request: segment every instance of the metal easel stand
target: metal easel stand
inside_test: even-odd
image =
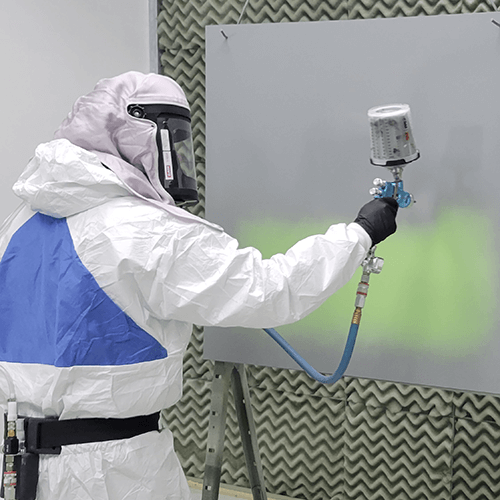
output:
[[[267,500],[267,497],[257,440],[246,374],[244,365],[217,361],[214,368],[214,378],[212,384],[212,397],[209,421],[209,429],[202,496],[202,500],[218,500],[219,493],[221,473],[229,389],[229,383],[232,383],[233,393],[236,410],[243,448],[251,489],[254,500]]]

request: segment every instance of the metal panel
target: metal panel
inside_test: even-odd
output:
[[[330,22],[211,26],[207,28],[207,171],[206,217],[222,226],[245,246],[255,246],[267,258],[286,251],[301,238],[326,231],[332,222],[352,222],[360,206],[369,200],[368,190],[374,177],[393,178],[385,169],[370,165],[367,110],[378,103],[409,102],[413,109],[413,130],[423,158],[405,168],[406,187],[416,195],[417,205],[398,214],[399,233],[378,247],[377,254],[387,259],[383,274],[373,280],[356,346],[347,375],[494,393],[500,390],[500,339],[495,333],[500,325],[500,315],[496,306],[497,287],[494,280],[499,260],[496,241],[500,240],[500,207],[497,198],[485,196],[483,185],[500,184],[497,160],[500,156],[500,119],[490,111],[497,94],[500,68],[490,64],[498,54],[498,28],[491,23],[491,14],[456,15]],[[320,372],[332,373],[338,364],[345,341],[360,272],[349,283],[303,320],[279,328],[280,333]],[[290,368],[298,366],[259,329],[207,327],[204,354],[215,360]],[[275,309],[289,308],[288,297],[276,297]],[[328,61],[319,47],[329,47]],[[481,259],[469,257],[480,251]]]

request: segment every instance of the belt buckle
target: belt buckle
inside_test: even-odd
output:
[[[61,446],[49,448],[44,448],[40,446],[42,435],[42,425],[48,421],[56,421],[58,418],[25,418],[25,428],[26,438],[25,442],[26,446],[26,450],[28,453],[57,455],[61,453]]]

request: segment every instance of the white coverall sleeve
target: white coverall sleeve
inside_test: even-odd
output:
[[[203,326],[236,326],[262,328],[277,326],[294,322],[304,317],[318,307],[331,295],[349,281],[365,257],[372,243],[366,232],[357,223],[332,225],[325,234],[307,237],[293,246],[284,254],[278,254],[269,259],[263,259],[261,253],[254,248],[238,248],[238,241],[225,233],[221,233],[209,227],[196,231],[196,236],[185,235],[175,241],[175,252],[165,252],[156,264],[155,286],[146,292],[151,313],[166,319],[184,321]]]

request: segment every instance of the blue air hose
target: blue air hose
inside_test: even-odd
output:
[[[264,331],[270,335],[299,365],[311,377],[321,383],[326,384],[331,384],[336,382],[342,377],[348,366],[353,352],[359,326],[359,322],[361,311],[358,307],[359,315],[356,323],[354,319],[351,324],[344,352],[336,372],[329,376],[322,375],[303,358],[275,329],[264,329]]]
[[[355,308],[351,323],[347,340],[341,360],[337,369],[332,375],[328,376],[323,375],[315,369],[302,357],[297,352],[277,331],[271,328],[263,330],[268,334],[280,345],[309,376],[321,383],[326,384],[331,384],[337,382],[344,374],[349,364],[353,352],[361,318],[362,310],[368,292],[370,273],[380,274],[383,264],[383,259],[374,256],[376,246],[373,246],[369,251],[367,256],[362,264],[363,270],[362,276],[357,289],[356,295]]]

